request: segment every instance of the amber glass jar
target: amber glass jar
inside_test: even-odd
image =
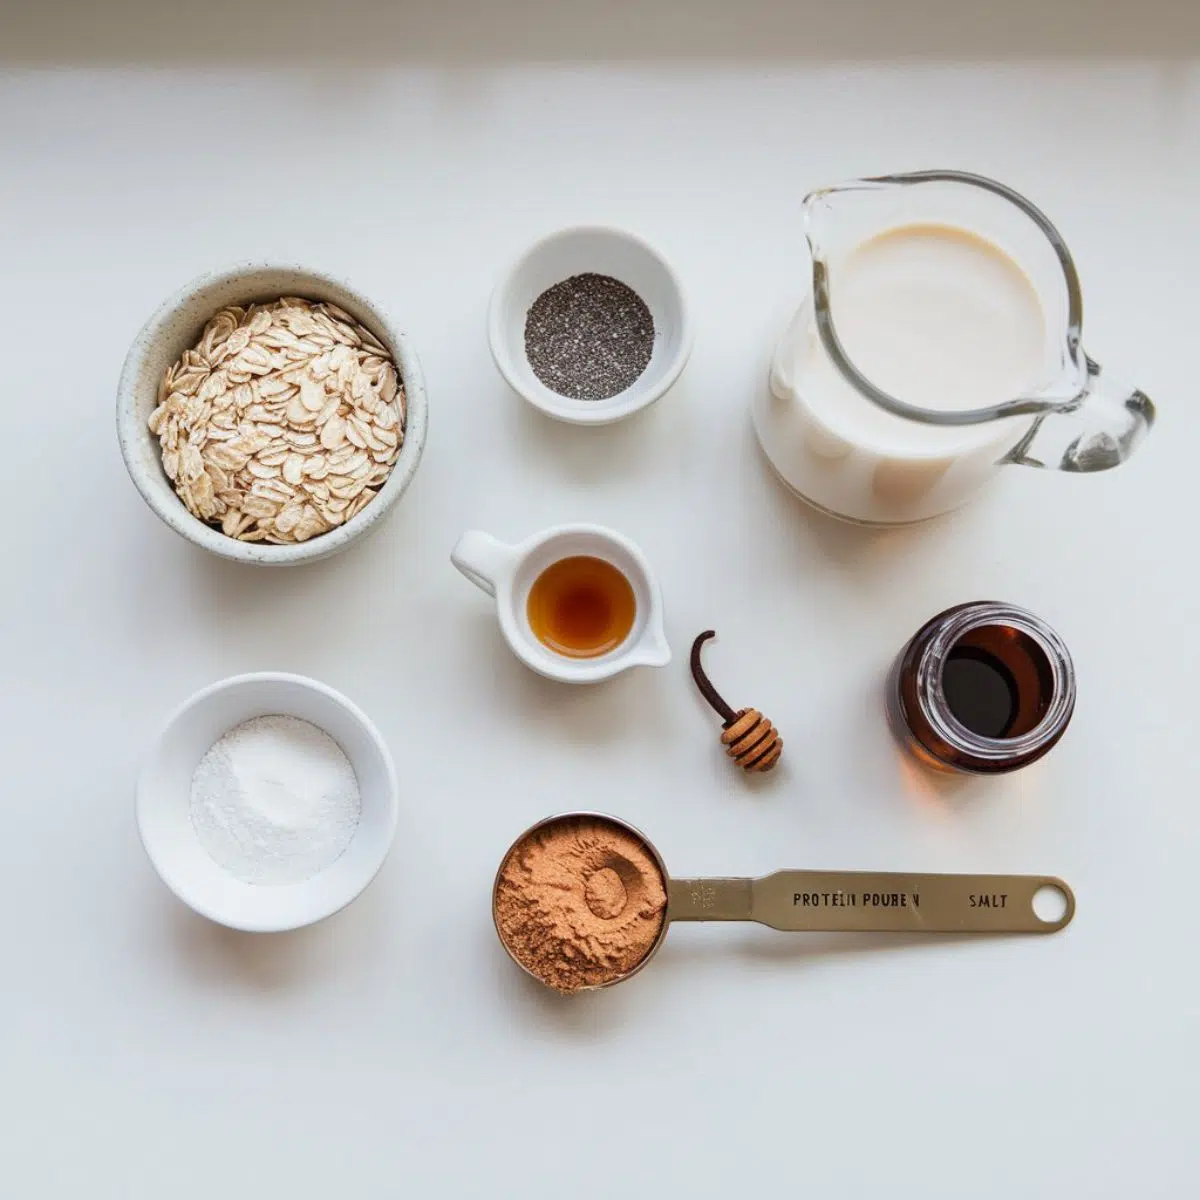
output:
[[[1075,668],[1063,640],[1036,615],[1010,604],[982,601],[952,607],[928,621],[901,651],[889,678],[887,692],[889,718],[897,737],[919,760],[936,769],[982,774],[1002,773],[1020,768],[1042,757],[1058,742],[1072,717],[1076,693]]]

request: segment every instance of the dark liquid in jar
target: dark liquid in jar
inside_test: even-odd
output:
[[[1052,684],[1044,654],[1026,635],[1012,628],[1000,625],[989,625],[968,632],[951,649],[942,667],[942,689],[950,712],[964,727],[981,736],[994,739],[1012,738],[1028,733],[1037,726],[1049,705]]]
[[[968,647],[954,647],[943,666],[942,683],[948,706],[953,715],[963,726],[984,737],[1001,738],[1007,736],[1017,708],[1016,684],[1011,674],[999,660],[983,651]]]
[[[1057,634],[1039,618],[1019,607],[991,601],[980,601],[954,606],[927,621],[901,651],[889,677],[888,718],[901,744],[927,767],[977,774],[994,774],[1015,770],[1039,759],[1058,742],[1070,721],[1075,701],[1075,670],[1068,651]]]
[[[626,640],[632,630],[636,615],[636,600],[632,586],[620,570],[605,560],[589,556],[572,556],[555,562],[540,574],[531,588],[527,604],[527,617],[531,629],[540,642],[553,652],[570,658],[594,658],[614,651]]]

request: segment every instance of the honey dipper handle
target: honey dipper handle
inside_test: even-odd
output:
[[[780,930],[801,931],[1005,933],[1053,933],[1065,927],[1074,916],[1075,900],[1070,888],[1060,879],[1051,876],[881,873],[871,872],[784,871],[753,881],[751,919]],[[1047,888],[1048,909],[1043,920],[1034,909],[1034,896]]]

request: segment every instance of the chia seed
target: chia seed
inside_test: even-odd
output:
[[[651,358],[655,336],[653,317],[643,299],[624,283],[604,275],[586,273],[570,277],[544,291],[528,309],[525,327],[525,352],[534,374],[546,387],[567,398],[592,401],[606,400],[628,389],[645,370]]]

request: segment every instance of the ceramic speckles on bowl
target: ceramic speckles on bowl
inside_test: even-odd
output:
[[[146,503],[167,525],[193,543],[226,559],[258,565],[294,565],[325,558],[342,550],[380,522],[410,483],[421,457],[427,430],[427,399],[419,360],[405,337],[376,305],[341,281],[301,267],[260,263],[240,265],[203,276],[186,285],[162,304],[142,328],[127,355],[117,392],[117,430],[125,466]],[[207,321],[223,307],[275,300],[288,294],[336,304],[373,333],[392,354],[406,390],[405,437],[397,462],[376,497],[349,522],[306,542],[288,546],[240,542],[194,517],[177,497],[162,466],[158,440],[146,424],[156,404],[159,385],[167,369],[197,341]]]

